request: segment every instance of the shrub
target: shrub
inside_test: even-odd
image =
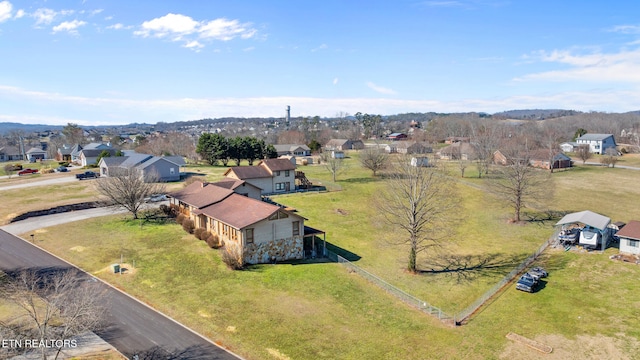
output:
[[[206,229],[202,228],[197,228],[195,229],[194,229],[193,233],[196,238],[200,240],[204,240],[206,238],[207,234],[207,233]]]
[[[186,218],[186,216],[182,214],[178,214],[176,218],[176,223],[180,224],[181,226]]]
[[[227,248],[224,248],[222,252],[223,252],[222,257],[223,262],[230,268],[233,270],[239,270],[243,268],[243,266],[242,259],[238,256],[237,251],[233,250],[229,251],[228,250]]]
[[[192,234],[193,233],[195,229],[195,225],[193,220],[189,219],[185,219],[182,223],[182,226],[184,230],[190,234]]]
[[[55,169],[43,169],[39,172],[43,174],[48,174],[56,172],[53,170]]]
[[[201,182],[201,183],[205,182],[205,179],[202,177],[189,176],[185,181],[184,184],[185,187],[195,182]]]
[[[69,162],[63,161],[58,162],[58,165],[61,166],[67,167],[69,166]]]
[[[212,248],[217,249],[221,247],[222,243],[218,235],[208,232],[204,235],[206,236],[204,239],[208,245]]]

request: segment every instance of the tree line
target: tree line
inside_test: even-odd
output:
[[[234,161],[238,166],[242,160],[246,160],[252,166],[255,160],[277,157],[277,152],[272,144],[267,145],[264,140],[249,136],[242,137],[240,136],[229,138],[216,133],[203,133],[200,137],[195,151],[210,165],[215,165],[219,163],[226,167],[230,161]]]

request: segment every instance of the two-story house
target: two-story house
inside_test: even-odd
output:
[[[261,161],[255,166],[240,166],[232,167],[225,171],[224,176],[231,178],[245,181],[256,187],[262,189],[262,194],[283,193],[295,191],[295,171],[296,167],[289,159],[266,159]]]
[[[607,149],[611,148],[616,149],[616,143],[613,134],[590,134],[588,133],[576,139],[577,146],[584,145],[588,145],[591,153],[600,154],[605,154]]]

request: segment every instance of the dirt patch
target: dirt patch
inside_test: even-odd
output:
[[[635,350],[640,344],[639,340],[621,334],[616,337],[608,337],[601,335],[592,336],[582,335],[576,337],[576,339],[569,339],[561,335],[543,335],[532,339],[536,342],[546,345],[554,349],[550,354],[544,354],[524,344],[517,342],[508,342],[499,358],[502,359],[517,359],[530,360],[542,358],[552,360],[577,359],[632,359],[636,357]]]
[[[339,214],[344,216],[348,215],[348,211],[347,211],[343,209],[338,208],[337,210],[336,208],[336,212]]]
[[[81,252],[82,252],[86,250],[86,247],[80,246],[76,246],[69,249],[72,251]]]
[[[610,259],[630,263],[636,264],[640,264],[640,257],[636,255],[622,254],[615,254],[610,256]]]

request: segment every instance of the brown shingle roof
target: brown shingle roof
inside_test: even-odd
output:
[[[287,159],[266,159],[259,162],[258,166],[267,168],[271,171],[295,170],[296,166],[292,162],[291,160]]]
[[[200,210],[201,213],[210,217],[216,219],[238,229],[244,228],[267,218],[281,209],[280,207],[261,201],[237,194],[233,194],[223,200]]]
[[[265,168],[258,166],[235,166],[237,167],[232,167],[227,170],[224,174],[226,177],[231,171],[240,179],[250,179],[259,178],[272,177],[271,173]]]
[[[640,240],[640,221],[632,220],[627,224],[619,231],[615,234],[619,237],[622,237],[636,240]]]
[[[223,200],[234,193],[232,190],[211,184],[196,181],[183,189],[169,194],[169,196],[199,209]]]

